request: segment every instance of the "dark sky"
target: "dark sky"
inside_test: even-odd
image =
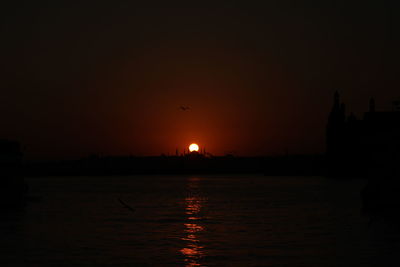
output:
[[[266,1],[258,4],[245,1],[202,2],[198,1],[86,1],[37,1],[14,1],[1,4],[0,53],[1,58],[0,137],[20,140],[25,145],[27,158],[70,158],[84,156],[91,153],[112,154],[156,155],[163,153],[174,153],[176,147],[181,149],[191,142],[197,142],[213,154],[261,155],[280,154],[287,149],[292,153],[314,153],[324,151],[325,126],[334,91],[339,89],[349,109],[359,116],[368,108],[368,100],[373,95],[377,100],[377,109],[392,109],[391,101],[400,96],[397,69],[398,29],[394,17],[398,10],[387,1]],[[188,112],[179,110],[179,105],[190,106]]]

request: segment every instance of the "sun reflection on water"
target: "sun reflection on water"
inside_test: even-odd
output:
[[[202,219],[201,214],[201,210],[204,204],[205,200],[199,196],[199,191],[198,178],[190,178],[189,181],[188,188],[190,196],[185,199],[185,213],[187,216],[187,220],[184,224],[184,232],[185,236],[181,239],[186,242],[185,247],[179,251],[184,255],[186,264],[187,267],[202,266],[199,261],[205,254],[204,249],[198,236],[198,234],[205,230],[204,226],[201,225],[197,222]]]

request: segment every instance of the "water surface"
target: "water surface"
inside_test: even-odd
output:
[[[378,222],[368,227],[369,219],[361,214],[360,190],[366,182],[360,180],[340,181],[317,177],[269,177],[252,175],[228,176],[142,176],[120,177],[51,177],[27,179],[31,189],[31,193],[42,197],[41,202],[29,204],[24,212],[3,214],[0,224],[1,244],[0,265],[53,266],[111,265],[118,266],[391,266],[397,266],[400,236],[397,227]],[[135,210],[127,209],[118,199]]]

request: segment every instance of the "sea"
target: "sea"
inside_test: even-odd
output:
[[[314,266],[400,266],[400,227],[381,220],[372,220],[363,214],[360,192],[366,184],[366,180],[338,180],[321,177],[273,177],[258,175],[215,175],[165,176],[150,175],[146,176],[56,177],[38,177],[26,178],[33,200],[22,211],[2,212],[0,222],[0,266],[275,266],[307,267]]]

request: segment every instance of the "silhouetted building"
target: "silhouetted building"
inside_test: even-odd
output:
[[[27,191],[27,186],[24,181],[21,171],[22,167],[22,154],[19,142],[1,139],[0,140],[0,209],[13,209],[22,207],[25,203],[25,199]]]
[[[1,177],[4,177],[15,176],[17,170],[21,169],[20,168],[22,157],[22,153],[21,151],[19,142],[2,139],[0,139],[0,165]]]
[[[326,148],[329,172],[332,174],[342,174],[347,173],[356,174],[361,174],[370,173],[376,171],[387,171],[394,172],[400,157],[400,111],[376,111],[375,106],[375,101],[371,99],[369,105],[369,111],[364,113],[363,119],[358,119],[352,114],[346,118],[345,109],[345,105],[340,102],[340,98],[337,91],[334,96],[334,104],[328,120],[326,136]]]

